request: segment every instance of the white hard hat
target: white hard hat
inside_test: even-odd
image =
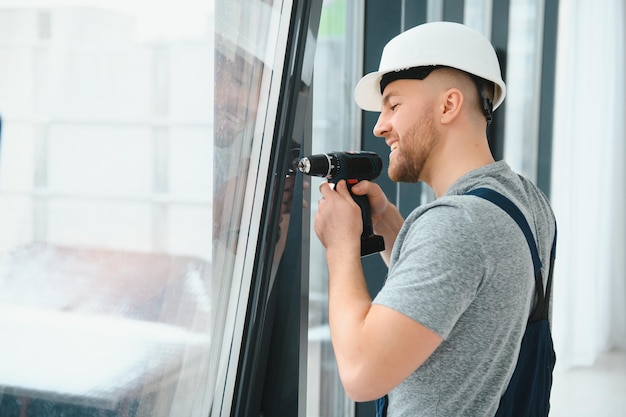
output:
[[[461,70],[494,83],[493,109],[495,110],[503,101],[506,93],[506,86],[502,79],[498,60],[494,48],[486,37],[476,30],[462,24],[450,22],[433,22],[417,26],[398,35],[388,42],[383,51],[378,71],[367,74],[356,85],[354,95],[357,105],[364,110],[373,111],[381,111],[382,94],[380,84],[383,74],[424,66],[445,66]]]

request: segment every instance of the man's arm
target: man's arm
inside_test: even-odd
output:
[[[405,379],[426,360],[442,341],[441,337],[421,324],[389,308],[379,305],[373,305],[365,281],[360,258],[360,235],[362,231],[361,219],[358,206],[352,199],[344,182],[340,182],[334,192],[326,183],[320,187],[323,196],[315,222],[315,230],[326,249],[326,254],[329,270],[329,318],[332,341],[342,382],[347,393],[353,400],[360,401],[372,400],[381,397]]]

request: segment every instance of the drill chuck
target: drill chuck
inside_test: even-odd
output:
[[[314,155],[300,159],[297,166],[299,171],[305,174],[313,176],[324,177],[328,179],[332,179],[336,173],[336,168],[338,165],[336,156],[333,154],[320,154],[318,155]]]
[[[323,177],[335,183],[342,179],[359,181],[364,180],[372,180],[379,176],[382,169],[382,159],[375,152],[362,151],[358,152],[336,152],[313,155],[300,159],[297,164],[297,169],[303,173],[312,176]]]

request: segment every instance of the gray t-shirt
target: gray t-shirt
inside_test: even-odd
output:
[[[534,234],[543,266],[544,287],[548,273],[549,259],[555,228],[554,215],[544,194],[529,181],[513,172],[505,162],[500,161],[472,171],[455,182],[444,196],[427,205],[417,208],[407,218],[393,248],[387,280],[374,302],[391,308],[415,320],[440,335],[444,340],[434,353],[404,381],[389,393],[388,417],[447,416],[493,416],[514,369],[521,340],[534,300],[534,272],[529,248],[522,231],[512,218],[496,205],[479,197],[461,195],[472,189],[482,187],[494,189],[509,198],[524,214]]]

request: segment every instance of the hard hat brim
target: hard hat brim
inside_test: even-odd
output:
[[[368,111],[382,111],[382,95],[380,91],[380,83],[382,76],[387,72],[381,71],[376,71],[368,74],[361,78],[361,79],[357,84],[354,91],[354,98],[358,106],[362,109]]]

